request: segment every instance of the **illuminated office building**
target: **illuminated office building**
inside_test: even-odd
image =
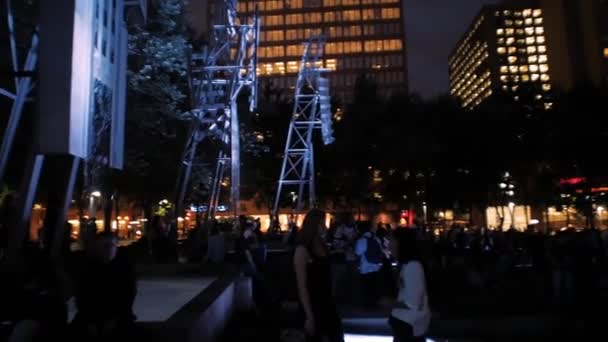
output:
[[[606,82],[608,65],[605,48],[608,41],[605,18],[607,2],[603,0],[511,0],[497,6],[484,6],[449,57],[450,93],[461,101],[464,108],[473,109],[492,95],[499,94],[510,96],[535,108],[551,109],[553,105],[553,94],[557,91],[567,91],[578,85],[585,84],[599,85]]]
[[[326,33],[327,41],[323,63],[324,67],[331,70],[329,77],[333,96],[337,96],[347,101],[351,98],[356,79],[361,73],[376,79],[380,93],[384,95],[407,91],[407,77],[406,54],[403,14],[403,0],[277,0],[269,1],[239,0],[239,15],[246,18],[254,9],[257,3],[262,19],[261,45],[259,52],[259,75],[282,88],[290,89],[295,83],[303,50],[302,42],[307,40],[311,35],[318,33]]]

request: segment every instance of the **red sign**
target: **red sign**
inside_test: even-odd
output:
[[[582,183],[586,181],[586,178],[582,177],[572,177],[574,178],[570,178],[560,179],[560,185],[576,185]]]

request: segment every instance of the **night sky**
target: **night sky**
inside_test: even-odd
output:
[[[448,69],[447,62],[449,53],[461,37],[472,20],[484,4],[495,4],[500,0],[406,0],[406,26],[407,42],[409,46],[408,56],[409,62],[409,87],[412,92],[418,93],[424,97],[431,97],[441,94],[448,93]]]

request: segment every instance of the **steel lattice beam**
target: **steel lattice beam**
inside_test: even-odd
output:
[[[249,105],[252,111],[257,105],[257,51],[259,44],[260,21],[256,11],[250,23],[242,25],[236,21],[236,0],[225,0],[227,19],[225,24],[213,26],[213,43],[201,51],[193,52],[191,58],[190,82],[193,95],[193,110],[190,116],[192,127],[183,157],[182,169],[180,173],[176,210],[181,214],[184,200],[188,191],[192,169],[192,164],[196,158],[197,145],[206,137],[212,137],[218,140],[223,146],[218,154],[214,176],[212,180],[208,211],[208,215],[213,215],[219,203],[225,171],[230,167],[231,203],[235,215],[238,215],[238,205],[240,197],[240,131],[237,101],[238,97],[244,89],[248,89],[251,95]]]
[[[325,41],[324,36],[314,36],[304,44],[304,51],[295,88],[294,106],[284,153],[284,157],[275,200],[273,214],[278,215],[281,195],[285,187],[292,187],[297,186],[297,194],[295,206],[296,212],[302,212],[304,196],[308,193],[308,207],[313,207],[315,203],[315,185],[313,131],[317,129],[321,129],[325,145],[333,142],[330,100],[328,80],[321,75],[328,70],[321,67]]]

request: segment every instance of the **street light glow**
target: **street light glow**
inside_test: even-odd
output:
[[[91,193],[91,197],[93,197],[100,198],[102,195],[100,191],[94,191],[92,192]]]

